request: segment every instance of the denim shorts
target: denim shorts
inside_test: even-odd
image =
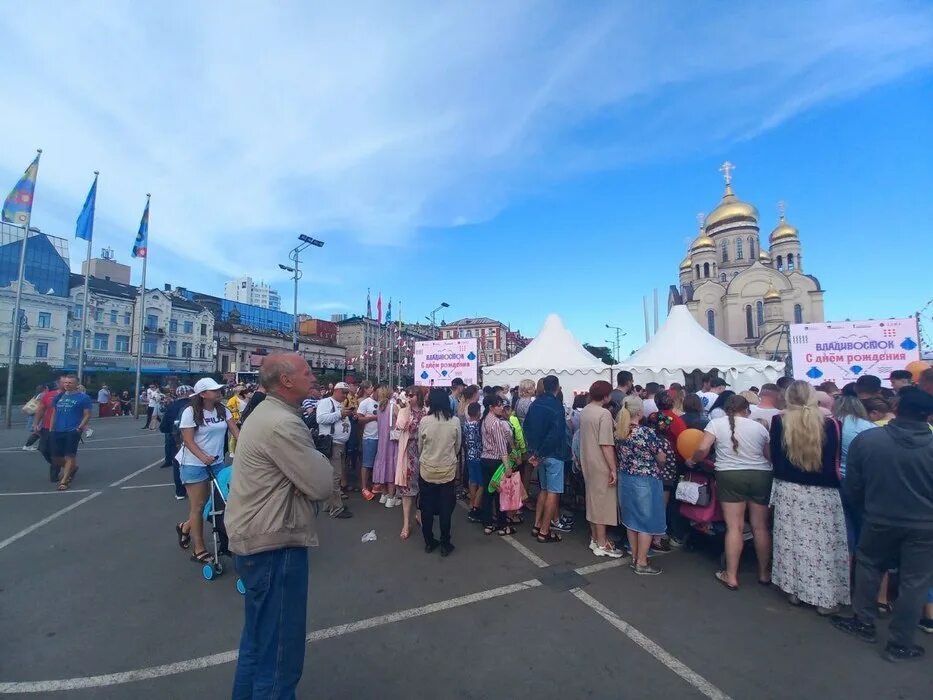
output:
[[[546,458],[539,463],[538,468],[538,478],[541,489],[550,493],[563,493],[564,489],[564,462],[555,458]]]
[[[466,460],[466,465],[468,473],[468,480],[470,484],[482,485],[483,481],[482,476],[482,465],[481,460],[477,459],[475,460]]]
[[[362,439],[362,465],[364,468],[373,469],[378,446],[378,439]]]
[[[208,481],[210,477],[208,470],[204,465],[180,465],[179,469],[180,479],[183,484],[193,484]]]

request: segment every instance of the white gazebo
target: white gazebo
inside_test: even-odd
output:
[[[559,378],[565,401],[569,404],[574,394],[587,391],[592,383],[600,379],[612,382],[611,368],[586,350],[570,331],[565,327],[559,316],[550,313],[539,332],[527,347],[514,356],[498,364],[483,368],[483,385],[505,385],[514,386],[524,379],[537,380],[552,373]]]
[[[745,355],[713,336],[697,323],[685,305],[677,305],[672,307],[664,324],[642,348],[616,366],[616,370],[628,370],[634,375],[635,383],[643,385],[652,381],[668,386],[673,382],[684,383],[687,375],[697,371],[705,373],[715,370],[728,382],[734,391],[741,391],[750,387],[775,382],[784,372],[784,363],[762,360]]]

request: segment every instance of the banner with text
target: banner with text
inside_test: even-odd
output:
[[[447,340],[415,342],[414,357],[414,372],[415,384],[421,386],[450,386],[454,378],[461,378],[466,385],[476,384],[478,376],[478,360],[476,338],[466,338]]]
[[[831,380],[840,388],[866,374],[880,376],[885,386],[889,386],[888,377],[891,371],[905,368],[911,362],[919,359],[919,341],[917,323],[914,318],[828,323],[790,324],[790,336],[794,378],[811,382],[816,385]]]

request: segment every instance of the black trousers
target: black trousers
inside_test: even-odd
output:
[[[419,504],[421,515],[423,536],[426,544],[435,544],[433,529],[435,516],[438,516],[440,524],[440,542],[444,544],[450,544],[451,520],[456,503],[456,497],[455,480],[440,484],[427,482],[419,477]]]
[[[39,452],[50,466],[53,464],[53,458],[51,450],[51,446],[50,431],[44,428],[40,428],[39,436],[38,449]]]
[[[905,646],[913,644],[914,635],[929,588],[933,585],[933,530],[927,530],[887,526],[865,522],[862,529],[856,556],[856,581],[853,609],[857,617],[863,622],[874,623],[877,612],[876,598],[883,574],[890,566],[899,564],[899,591],[889,628],[890,642]]]
[[[481,459],[482,491],[481,514],[483,525],[487,527],[495,527],[499,529],[505,527],[505,515],[499,507],[499,494],[497,490],[490,494],[487,488],[492,477],[502,462],[496,459]]]

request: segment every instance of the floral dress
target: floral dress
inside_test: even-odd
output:
[[[659,411],[651,414],[646,420],[647,426],[653,430],[660,440],[660,447],[665,454],[666,458],[665,464],[659,467],[659,477],[668,485],[674,482],[677,477],[677,459],[674,447],[676,440],[672,434],[671,429],[674,418]]]
[[[424,413],[422,409],[411,410],[410,420],[406,429],[409,435],[409,439],[405,448],[407,486],[398,486],[396,494],[405,497],[416,497],[419,493],[420,461],[418,446],[418,429]]]

